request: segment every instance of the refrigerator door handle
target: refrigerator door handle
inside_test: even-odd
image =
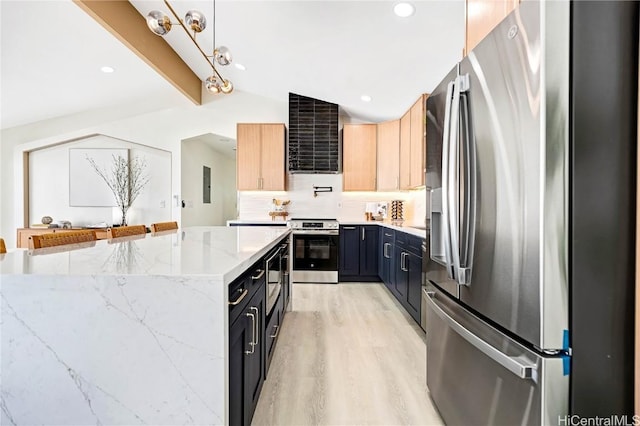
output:
[[[468,286],[471,282],[471,276],[475,236],[476,204],[476,160],[474,139],[472,133],[473,129],[470,125],[470,117],[468,101],[469,75],[465,74],[459,77],[461,90],[459,115],[460,123],[459,129],[461,146],[460,157],[460,168],[464,184],[464,200],[459,196],[455,198],[460,202],[464,202],[462,216],[458,216],[460,234],[458,258],[458,284]]]
[[[474,334],[446,313],[438,304],[435,292],[427,292],[427,301],[433,311],[444,321],[458,334],[468,342],[486,355],[521,379],[529,379],[537,382],[537,368],[535,364],[524,364],[518,359],[503,353]]]
[[[451,245],[452,265],[453,273],[452,277],[460,284],[460,207],[459,202],[460,184],[459,180],[460,176],[459,129],[460,107],[460,97],[463,87],[463,80],[459,75],[455,81],[452,99],[450,127],[449,140],[450,138],[448,160],[449,160],[448,173],[448,185],[450,186],[446,195],[447,199],[443,204],[443,210],[446,203],[449,212],[448,218],[445,214],[445,222],[450,222],[448,223]]]
[[[448,82],[447,89],[443,130],[442,171],[442,230],[444,250],[444,257],[448,277],[454,279],[454,274],[452,262],[451,243],[451,238],[449,222],[449,212],[448,199],[450,188],[449,182],[450,154],[449,148],[450,140],[450,129],[452,100],[455,82]]]

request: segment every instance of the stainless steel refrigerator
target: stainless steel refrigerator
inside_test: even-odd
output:
[[[568,415],[632,415],[634,262],[638,69],[638,6],[636,2],[525,1],[453,68],[427,99],[427,195],[430,199],[430,231],[424,272],[426,297],[427,355],[427,382],[430,395],[447,425],[562,424]]]

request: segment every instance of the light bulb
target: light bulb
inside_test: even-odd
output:
[[[215,59],[219,64],[223,66],[228,65],[232,62],[232,56],[230,51],[227,47],[223,46],[220,46],[214,50],[214,55]]]
[[[224,84],[221,86],[221,90],[224,94],[228,94],[232,92],[234,88],[232,82],[231,82],[228,80],[224,80]]]
[[[198,34],[206,28],[206,17],[200,11],[194,10],[189,10],[185,16],[185,24]]]
[[[205,86],[207,90],[208,91],[213,94],[217,94],[220,93],[221,87],[219,82],[215,75],[211,75],[213,76],[208,77],[205,82]]]
[[[146,19],[148,27],[153,33],[159,36],[163,36],[168,33],[171,29],[172,25],[168,16],[162,12],[157,10],[153,10],[148,14]]]

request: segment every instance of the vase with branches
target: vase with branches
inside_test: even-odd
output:
[[[112,164],[109,170],[98,165],[94,159],[87,156],[87,160],[98,175],[102,178],[113,193],[116,203],[121,213],[121,226],[127,226],[126,213],[135,200],[142,192],[144,188],[149,181],[148,175],[145,173],[147,165],[145,160],[136,156],[131,159],[126,159],[118,155],[112,155]]]

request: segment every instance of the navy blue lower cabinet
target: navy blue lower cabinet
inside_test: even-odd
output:
[[[381,278],[391,292],[415,321],[419,324],[420,320],[422,297],[422,258],[421,245],[422,239],[402,232],[397,232],[392,236],[392,231],[384,230],[381,249],[382,253],[381,257],[384,264],[381,269]]]
[[[405,263],[407,271],[407,304],[406,308],[409,313],[419,325],[420,321],[422,296],[422,257],[409,252],[405,258]]]
[[[394,247],[395,231],[385,227],[380,227],[380,242],[378,246],[379,256],[378,255],[379,263],[379,276],[380,278],[390,290],[396,280],[392,278],[395,266],[394,257]]]
[[[230,327],[229,334],[229,424],[234,425],[250,425],[258,400],[264,380],[265,360],[264,330],[265,310],[265,295],[264,284],[262,284]]]
[[[249,318],[242,316],[231,326],[229,337],[229,425],[242,425],[250,423],[249,419],[245,422],[244,403],[245,375],[245,364],[248,359],[244,354],[250,340],[253,329],[251,321]]]
[[[360,266],[359,275],[367,280],[378,280],[378,256],[379,239],[378,226],[360,226],[360,232],[361,236],[360,243]]]
[[[340,251],[339,274],[339,281],[379,281],[378,264],[378,250],[379,234],[377,225],[345,225],[340,227]]]
[[[392,290],[401,303],[406,301],[407,296],[408,280],[408,270],[405,264],[408,253],[404,250],[398,247],[397,247],[395,251],[395,282]]]
[[[379,238],[378,255],[378,275],[381,281],[384,281],[384,250],[383,246],[384,232],[384,227],[379,227],[379,235],[378,240]]]
[[[281,324],[283,319],[284,311],[284,293],[281,291],[277,301],[272,310],[266,318],[265,337],[265,379],[266,379],[272,358],[274,353]]]
[[[339,280],[342,281],[347,280],[351,277],[356,277],[359,275],[360,265],[360,226],[340,226],[340,240],[339,253],[340,257],[339,266]]]

